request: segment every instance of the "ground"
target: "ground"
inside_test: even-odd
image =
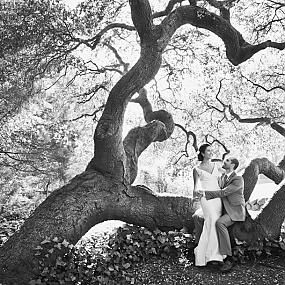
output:
[[[186,265],[174,259],[161,260],[150,260],[144,264],[137,264],[132,270],[133,276],[137,285],[160,285],[183,285],[187,284],[212,285],[216,284],[223,285],[228,285],[232,284],[237,285],[241,284],[252,285],[261,285],[266,284],[271,285],[276,284],[281,285],[285,285],[285,262],[284,257],[271,257],[270,259],[253,262],[249,262],[245,264],[238,264],[233,268],[231,272],[222,274],[218,272],[217,268],[213,267],[196,268],[192,263]]]
[[[266,284],[271,285],[276,284],[281,285],[285,285],[285,253],[277,256],[261,257],[257,259],[248,261],[244,264],[236,264],[230,273],[221,274],[216,267],[195,267],[193,261],[193,255],[188,256],[188,260],[177,260],[177,258],[158,259],[153,258],[143,263],[134,264],[130,271],[132,277],[134,277],[134,285],[183,285],[187,284],[212,285],[228,285],[232,284],[239,285],[261,285]],[[124,223],[117,221],[108,221],[94,227],[82,240],[91,238],[97,241],[97,247],[104,246],[108,240],[109,234],[114,233],[118,227],[123,225]]]

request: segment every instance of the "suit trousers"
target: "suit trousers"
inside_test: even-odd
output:
[[[233,222],[228,214],[225,214],[219,218],[216,222],[216,226],[218,237],[220,253],[223,255],[232,256],[232,251],[229,233],[227,228],[235,223]]]

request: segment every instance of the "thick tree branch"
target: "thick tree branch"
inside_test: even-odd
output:
[[[130,5],[131,9],[132,20],[137,31],[140,37],[142,42],[146,39],[152,36],[152,30],[153,26],[152,19],[152,13],[150,5],[148,0],[129,0]]]
[[[278,167],[285,171],[285,154],[283,158],[280,162],[279,161]]]
[[[268,204],[262,211],[255,220],[256,223],[260,225],[264,236],[271,239],[278,239],[283,222],[284,224],[285,214],[285,185],[283,185],[273,196],[269,203]]]
[[[143,111],[145,121],[148,122],[150,122],[152,119],[153,109],[152,111],[152,106],[147,97],[147,90],[144,88],[143,88],[138,92],[139,96],[135,98],[133,98],[129,101],[135,103],[141,104],[140,105]]]
[[[139,96],[136,98],[131,100],[130,102],[139,103],[143,110],[145,120],[148,124],[143,127],[138,127],[131,130],[126,137],[123,142],[125,151],[127,158],[127,165],[126,169],[130,172],[130,183],[133,183],[137,175],[137,166],[138,158],[143,151],[153,142],[158,141],[163,141],[169,138],[173,132],[174,128],[174,124],[173,119],[171,114],[164,110],[153,111],[150,103],[147,97],[147,92],[145,88],[142,88],[139,92]]]
[[[194,200],[185,197],[172,194],[161,194],[152,192],[151,190],[144,186],[137,185],[132,187],[129,192],[134,199],[129,205],[130,209],[134,209],[133,213],[130,213],[127,219],[132,219],[127,222],[132,223],[135,221],[137,225],[145,226],[151,229],[155,229],[157,228],[164,231],[173,230],[174,228],[179,230],[185,227],[192,233],[194,226],[192,215],[196,211]],[[142,209],[139,211],[136,209]]]
[[[232,64],[237,65],[245,61],[250,58],[255,54],[260,51],[269,47],[276,48],[282,51],[285,47],[285,42],[279,43],[273,42],[269,40],[262,43],[256,45],[252,45],[246,42],[241,35],[228,21],[221,17],[203,8],[199,7],[187,6],[178,7],[175,12],[171,14],[164,20],[166,25],[170,20],[180,23],[177,25],[182,25],[188,23],[196,27],[204,28],[214,33],[222,39],[225,45],[226,49],[226,53],[228,58]],[[172,19],[176,16],[176,20]]]
[[[124,179],[125,171],[124,172],[125,155],[122,140],[122,128],[124,115],[126,107],[133,94],[137,92],[147,84],[152,79],[159,69],[161,62],[161,52],[154,51],[151,46],[143,49],[139,60],[117,83],[110,92],[104,111],[99,121],[94,135],[95,149],[95,154],[93,158],[86,169],[96,169],[99,171],[106,171],[112,173],[120,179]],[[146,68],[148,72],[144,72]],[[115,153],[117,157],[114,157]]]
[[[76,244],[79,239],[91,228],[97,224],[110,219],[123,221],[127,223],[132,223],[152,229],[158,228],[162,230],[180,229],[186,227],[193,231],[194,225],[192,219],[192,215],[196,209],[193,200],[189,198],[175,195],[163,195],[154,193],[145,187],[139,186],[127,186],[122,183],[104,176],[94,171],[90,172],[85,172],[77,176],[73,179],[66,186],[51,193],[47,198],[24,223],[20,231],[15,233],[0,249],[0,283],[7,284],[28,284],[32,278],[36,278],[39,274],[39,270],[38,259],[34,258],[35,248],[46,238],[52,239],[56,237],[68,240],[71,244]],[[58,255],[62,254],[58,251]],[[6,283],[8,279],[10,282]]]
[[[249,200],[250,196],[252,193],[257,182],[259,174],[263,174],[270,179],[276,184],[279,184],[285,177],[285,170],[269,161],[267,158],[258,158],[251,161],[250,165],[246,168],[244,173],[243,176],[245,183],[245,188],[244,192],[245,200]]]
[[[285,197],[284,184],[275,194],[257,218],[254,221],[249,215],[244,223],[237,223],[234,227],[234,234],[238,239],[251,242],[255,241],[259,238],[276,238],[280,235],[281,227],[285,218],[285,210],[284,205]],[[285,158],[276,166],[266,158],[259,158],[252,160],[249,166],[245,170],[243,176],[245,184],[244,194],[246,202],[248,200],[257,182],[259,174],[263,174],[272,180],[276,184],[280,184],[285,178],[285,168],[283,168],[285,159]]]

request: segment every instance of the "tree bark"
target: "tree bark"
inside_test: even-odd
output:
[[[258,239],[266,238],[271,239],[277,239],[279,236],[281,231],[281,227],[285,219],[284,201],[285,197],[284,185],[281,185],[279,190],[277,191],[269,202],[254,221],[248,214],[245,222],[235,224],[233,230],[234,235],[240,240],[250,242],[252,242]],[[263,174],[272,180],[276,184],[280,184],[285,178],[284,157],[277,167],[266,158],[259,158],[251,161],[250,165],[245,170],[243,176],[245,183],[244,197],[247,202],[257,182],[259,174]]]

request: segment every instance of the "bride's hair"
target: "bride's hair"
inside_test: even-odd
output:
[[[210,146],[210,144],[206,144],[208,143],[201,145],[199,149],[198,158],[199,161],[203,161],[204,155],[203,157],[202,153],[204,154],[206,150],[206,148]]]

